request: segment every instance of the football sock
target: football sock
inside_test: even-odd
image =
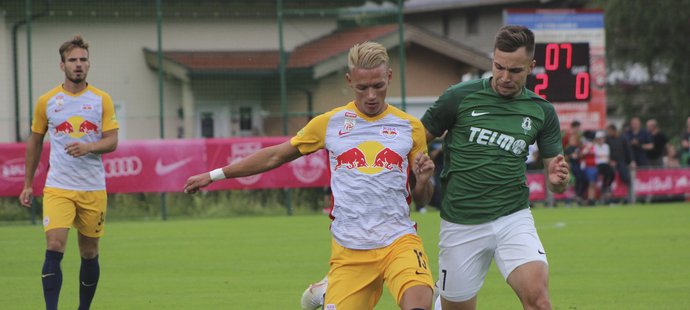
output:
[[[42,271],[42,282],[45,302],[47,310],[57,310],[59,295],[62,283],[62,274],[60,264],[64,254],[60,252],[50,250],[46,250],[45,259]]]
[[[98,260],[98,256],[91,259],[81,258],[80,279],[80,303],[78,309],[81,310],[85,310],[89,309],[96,291],[100,273],[100,269]]]

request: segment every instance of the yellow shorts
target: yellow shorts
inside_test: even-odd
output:
[[[56,228],[69,228],[73,225],[82,234],[88,237],[101,237],[104,233],[105,220],[107,203],[107,194],[105,190],[91,191],[76,191],[45,187],[44,191],[43,206],[43,218],[44,232]]]
[[[433,282],[427,256],[423,248],[421,238],[415,235],[404,235],[387,247],[370,250],[353,250],[342,247],[333,240],[328,279],[328,285],[325,297],[324,309],[350,310],[373,309],[379,300],[385,283],[398,304],[406,290],[411,287],[420,285],[427,286],[433,290]]]

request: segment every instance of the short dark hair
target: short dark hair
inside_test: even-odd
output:
[[[75,48],[81,48],[87,51],[88,53],[89,44],[85,41],[81,35],[76,35],[70,40],[65,42],[61,45],[59,49],[59,53],[61,58],[61,61],[64,62],[65,60],[65,54]]]
[[[517,25],[506,25],[499,29],[495,38],[494,50],[497,49],[503,52],[513,52],[522,47],[526,47],[527,54],[532,58],[534,57],[535,43],[534,33],[525,26]]]
[[[573,127],[580,127],[581,123],[577,120],[573,120],[575,121],[572,121],[570,126]]]

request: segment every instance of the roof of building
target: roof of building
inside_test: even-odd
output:
[[[376,41],[391,49],[397,47],[399,40],[397,23],[379,26],[352,28],[337,31],[298,46],[287,55],[287,62],[286,69],[291,70],[310,70],[312,77],[316,78],[325,75],[345,66],[348,51],[353,44],[366,41]],[[222,75],[231,75],[239,73],[248,74],[275,74],[279,67],[280,52],[276,50],[246,51],[237,50],[226,51],[163,51],[164,69],[167,73],[182,79],[187,79],[192,75],[196,76],[205,74]],[[439,53],[483,70],[490,70],[490,60],[488,56],[472,48],[431,33],[410,25],[405,25],[404,42],[415,43]],[[158,68],[157,54],[155,50],[144,49],[147,62],[150,67]]]

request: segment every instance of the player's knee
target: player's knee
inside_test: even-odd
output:
[[[66,245],[66,240],[56,239],[48,239],[47,242],[47,250],[53,251],[62,252],[64,253]]]
[[[82,258],[87,259],[91,259],[95,258],[98,254],[98,253],[97,249],[80,249],[80,254]]]
[[[543,289],[544,290],[538,290],[533,292],[527,296],[523,300],[524,305],[523,305],[525,309],[551,309],[551,305],[547,290]]]

